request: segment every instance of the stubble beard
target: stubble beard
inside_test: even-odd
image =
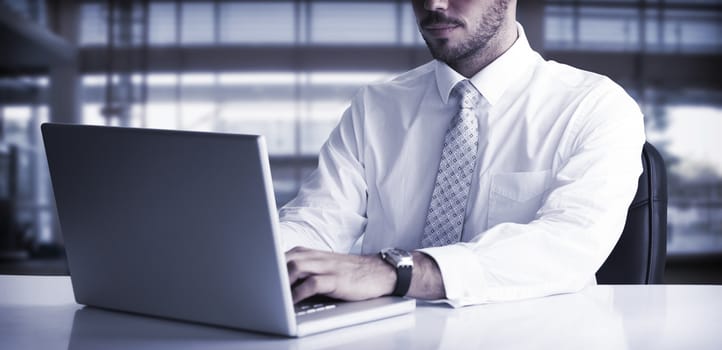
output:
[[[507,10],[509,4],[509,0],[498,0],[490,9],[488,13],[482,19],[477,26],[471,33],[468,39],[453,47],[448,46],[448,39],[445,39],[437,44],[431,43],[427,38],[423,38],[433,57],[452,66],[456,63],[467,59],[480,53],[488,46],[490,41],[497,35],[504,22]]]

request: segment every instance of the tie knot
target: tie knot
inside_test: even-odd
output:
[[[452,94],[458,97],[460,101],[461,108],[474,108],[478,102],[481,96],[480,94],[467,78],[456,84],[452,91]]]

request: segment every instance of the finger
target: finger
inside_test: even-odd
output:
[[[287,261],[289,260],[293,260],[311,258],[322,256],[330,253],[326,252],[317,250],[298,246],[291,249],[284,254]]]
[[[335,277],[328,275],[313,275],[304,280],[292,289],[293,303],[297,303],[312,296],[319,294],[330,294],[334,292],[335,288]]]
[[[324,274],[330,272],[334,265],[333,261],[329,259],[300,259],[298,260],[291,260],[287,262],[287,268],[289,279],[289,283],[292,285],[300,279],[304,279],[311,275]]]

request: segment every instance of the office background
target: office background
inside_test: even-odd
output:
[[[39,127],[45,121],[258,134],[267,136],[277,200],[280,206],[294,195],[305,175],[314,168],[318,150],[357,90],[365,84],[389,78],[431,59],[416,27],[409,1],[352,1],[332,0],[254,1],[227,0],[203,1],[108,0],[104,1],[0,0],[0,273],[67,274]],[[533,46],[546,57],[610,76],[636,99],[644,111],[648,139],[665,155],[669,178],[669,222],[667,283],[722,283],[722,70],[722,0],[519,0],[519,17]]]

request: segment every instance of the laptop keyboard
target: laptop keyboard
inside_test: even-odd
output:
[[[295,315],[300,316],[322,311],[327,310],[334,309],[336,306],[336,304],[330,303],[322,303],[324,302],[318,303],[314,302],[308,303],[304,303],[302,302],[295,306]]]

